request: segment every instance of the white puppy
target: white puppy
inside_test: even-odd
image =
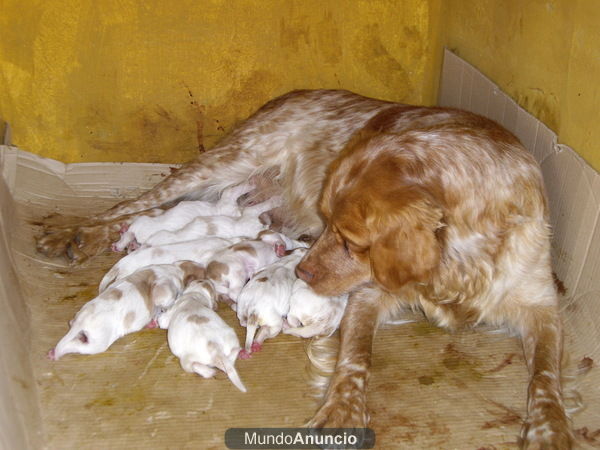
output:
[[[177,356],[183,369],[187,372],[196,373],[206,378],[214,376],[217,368],[225,372],[233,384],[243,392],[247,391],[237,372],[234,365],[240,349],[240,345],[235,331],[224,322],[214,310],[216,306],[215,290],[209,280],[193,281],[185,290],[172,307],[158,317],[158,323],[161,328],[168,328],[168,343],[173,354]]]
[[[239,295],[237,307],[237,315],[242,325],[247,327],[246,341],[244,351],[239,357],[246,358],[254,351],[259,351],[265,339],[275,337],[282,329],[290,306],[289,302],[292,292],[292,287],[297,278],[294,272],[296,266],[306,252],[306,248],[297,248],[273,264],[266,267],[256,274],[252,278],[244,287]],[[260,326],[260,330],[255,340],[256,331]]]
[[[290,309],[287,315],[287,322],[290,328],[284,327],[284,333],[306,338],[317,336],[329,336],[338,328],[346,307],[347,299],[347,295],[335,297],[327,297],[316,294],[303,280],[297,279],[292,288],[292,294],[290,298]]]
[[[215,253],[206,265],[206,275],[213,283],[217,292],[222,299],[227,302],[236,310],[235,303],[243,286],[257,271],[274,262],[285,253],[286,246],[281,234],[268,230],[259,233],[258,238],[253,240],[247,239],[232,245]]]
[[[146,245],[151,246],[162,245],[171,243],[197,239],[204,236],[217,236],[226,238],[240,236],[255,237],[259,232],[268,228],[269,223],[268,216],[261,216],[262,213],[274,208],[278,206],[281,202],[281,197],[274,197],[255,206],[243,208],[241,216],[235,217],[224,215],[207,216],[197,217],[182,228],[176,231],[171,231],[165,230],[156,232],[145,241]]]
[[[133,273],[115,284],[84,305],[70,322],[70,330],[48,354],[49,358],[55,360],[69,353],[94,354],[104,352],[120,337],[139,330],[151,323],[158,314],[171,305],[186,283],[204,276],[204,268],[189,261],[183,261],[175,265],[159,265],[149,266]]]
[[[135,249],[146,242],[149,237],[160,231],[174,231],[183,227],[198,217],[221,215],[238,216],[242,213],[237,203],[238,198],[252,189],[252,185],[245,183],[225,190],[218,202],[214,203],[203,201],[182,201],[162,214],[154,217],[142,216],[134,220],[129,227],[123,228],[120,240],[113,245],[113,251],[121,251],[128,247]]]
[[[118,261],[105,275],[101,281],[99,287],[99,292],[103,291],[115,281],[125,277],[142,267],[153,264],[171,264],[177,261],[186,260],[190,260],[203,265],[209,260],[215,251],[240,241],[239,238],[224,239],[217,237],[204,238],[204,239],[161,246],[143,248],[127,255]]]

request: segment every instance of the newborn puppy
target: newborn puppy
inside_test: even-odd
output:
[[[235,309],[235,304],[242,288],[255,272],[276,261],[286,250],[285,242],[279,233],[266,230],[260,233],[258,238],[253,240],[244,240],[214,253],[207,265],[206,276],[212,281],[219,296]]]
[[[267,267],[256,273],[244,287],[239,295],[237,307],[237,315],[241,325],[247,327],[245,347],[240,356],[243,360],[255,351],[259,351],[265,339],[274,337],[283,329],[284,319],[288,313],[290,305],[289,301],[292,293],[292,287],[297,278],[293,270],[306,252],[306,248],[297,248]],[[254,341],[255,333],[260,326],[260,330]]]
[[[118,261],[105,275],[101,281],[99,287],[99,292],[102,292],[115,281],[125,277],[142,267],[153,264],[171,264],[177,261],[186,260],[190,260],[203,265],[213,254],[217,250],[240,241],[239,238],[226,239],[217,237],[212,237],[199,240],[166,245],[157,247],[146,247],[127,255]]]
[[[184,291],[171,308],[159,316],[158,323],[161,328],[168,328],[168,343],[173,354],[179,357],[182,368],[187,372],[194,372],[206,378],[214,377],[217,368],[224,371],[235,386],[244,393],[246,390],[235,368],[234,364],[240,350],[240,346],[236,333],[218,315],[214,310],[216,306],[216,294],[210,281],[193,281]]]
[[[49,359],[57,360],[64,355],[70,353],[93,354],[104,352],[115,341],[126,334],[138,331],[148,324],[164,309],[169,307],[187,282],[204,276],[204,268],[190,261],[183,261],[176,265],[159,265],[149,266],[133,273],[118,282],[82,307],[71,322],[69,331],[48,354]]]
[[[343,295],[335,297],[329,297],[318,295],[301,279],[297,279],[294,283],[290,300],[290,309],[287,315],[287,322],[290,328],[284,327],[284,333],[293,335],[304,338],[308,338],[316,336],[329,336],[338,328],[346,307],[347,295]]]
[[[145,245],[154,246],[197,239],[201,237],[214,235],[226,238],[240,236],[254,237],[260,232],[268,228],[269,223],[268,216],[261,216],[264,212],[268,211],[278,206],[281,202],[281,197],[274,197],[266,201],[255,206],[247,207],[242,210],[242,215],[238,217],[223,215],[197,217],[182,228],[175,231],[169,231],[165,230],[156,232],[145,241]]]
[[[215,216],[215,215],[238,216],[242,213],[237,203],[237,198],[251,190],[252,186],[246,183],[225,190],[218,202],[214,203],[203,201],[182,201],[162,214],[154,217],[142,216],[133,221],[129,227],[124,227],[119,241],[112,246],[114,251],[122,251],[129,246],[132,250],[147,242],[149,237],[160,231],[174,231],[183,227],[198,217]]]

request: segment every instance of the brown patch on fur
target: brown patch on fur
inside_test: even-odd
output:
[[[229,268],[227,264],[222,263],[218,261],[211,261],[206,268],[206,277],[216,281],[220,281],[222,276],[229,273]]]
[[[135,284],[138,290],[144,301],[146,307],[148,311],[152,313],[155,307],[153,297],[153,292],[154,285],[156,281],[156,276],[154,272],[150,269],[146,269],[139,272],[137,277],[139,281]]]
[[[183,278],[183,283],[184,287],[188,286],[191,281],[204,279],[206,276],[206,268],[199,264],[192,261],[184,261],[177,264],[182,269],[184,273]]]
[[[281,232],[285,232],[286,216],[287,212],[285,208],[281,206],[269,210],[266,214],[268,215],[269,224],[268,222],[269,229],[274,231]]]
[[[268,281],[268,277],[264,276],[265,277],[262,277],[256,280],[258,282],[264,282]]]
[[[202,286],[207,290],[211,300],[214,300],[216,296],[216,291],[211,281],[210,280],[206,280],[202,282]]]
[[[123,323],[125,330],[131,329],[130,328],[132,324],[135,319],[136,315],[134,311],[130,311],[125,315]]]
[[[246,252],[252,256],[255,257],[257,254],[255,248],[248,244],[243,243],[239,243],[231,246],[231,249],[241,252]]]
[[[271,225],[272,221],[272,220],[270,217],[269,212],[264,212],[260,214],[258,218],[260,223],[263,225]]]
[[[189,316],[187,320],[192,323],[194,323],[198,325],[201,325],[209,322],[210,320],[206,317],[195,314],[190,316]]]
[[[120,300],[123,296],[123,292],[120,289],[116,288],[111,288],[113,289],[109,289],[107,293],[102,297],[107,300],[112,301],[116,301]]]

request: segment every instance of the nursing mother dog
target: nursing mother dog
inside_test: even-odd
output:
[[[509,327],[520,336],[530,374],[526,422],[521,433],[524,448],[570,448],[572,440],[570,424],[563,407],[560,379],[562,333],[550,263],[550,233],[547,204],[539,166],[512,134],[488,119],[464,111],[403,105],[372,99],[341,90],[292,91],[267,103],[214,147],[136,199],[125,201],[82,222],[80,226],[48,227],[38,241],[38,250],[47,255],[91,256],[110,247],[109,237],[123,219],[174,200],[194,198],[215,200],[225,188],[252,179],[256,188],[245,199],[254,203],[276,195],[282,196],[282,205],[270,211],[271,223],[280,225],[280,230],[295,237],[308,234],[318,238],[295,271],[318,294],[334,296],[350,292],[347,309],[341,324],[341,346],[335,371],[323,402],[310,423],[316,427],[366,427],[368,420],[366,394],[373,338],[377,326],[407,306],[420,308],[430,320],[443,327],[453,328],[480,323]]]

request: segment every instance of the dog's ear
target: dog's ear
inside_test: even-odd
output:
[[[380,233],[375,232],[372,236],[372,242],[369,255],[374,280],[388,291],[396,291],[409,282],[425,282],[440,262],[441,256],[441,245],[438,239],[437,231],[441,226],[442,213],[440,209],[432,205],[430,201],[424,200],[403,207],[385,221],[386,225]]]

